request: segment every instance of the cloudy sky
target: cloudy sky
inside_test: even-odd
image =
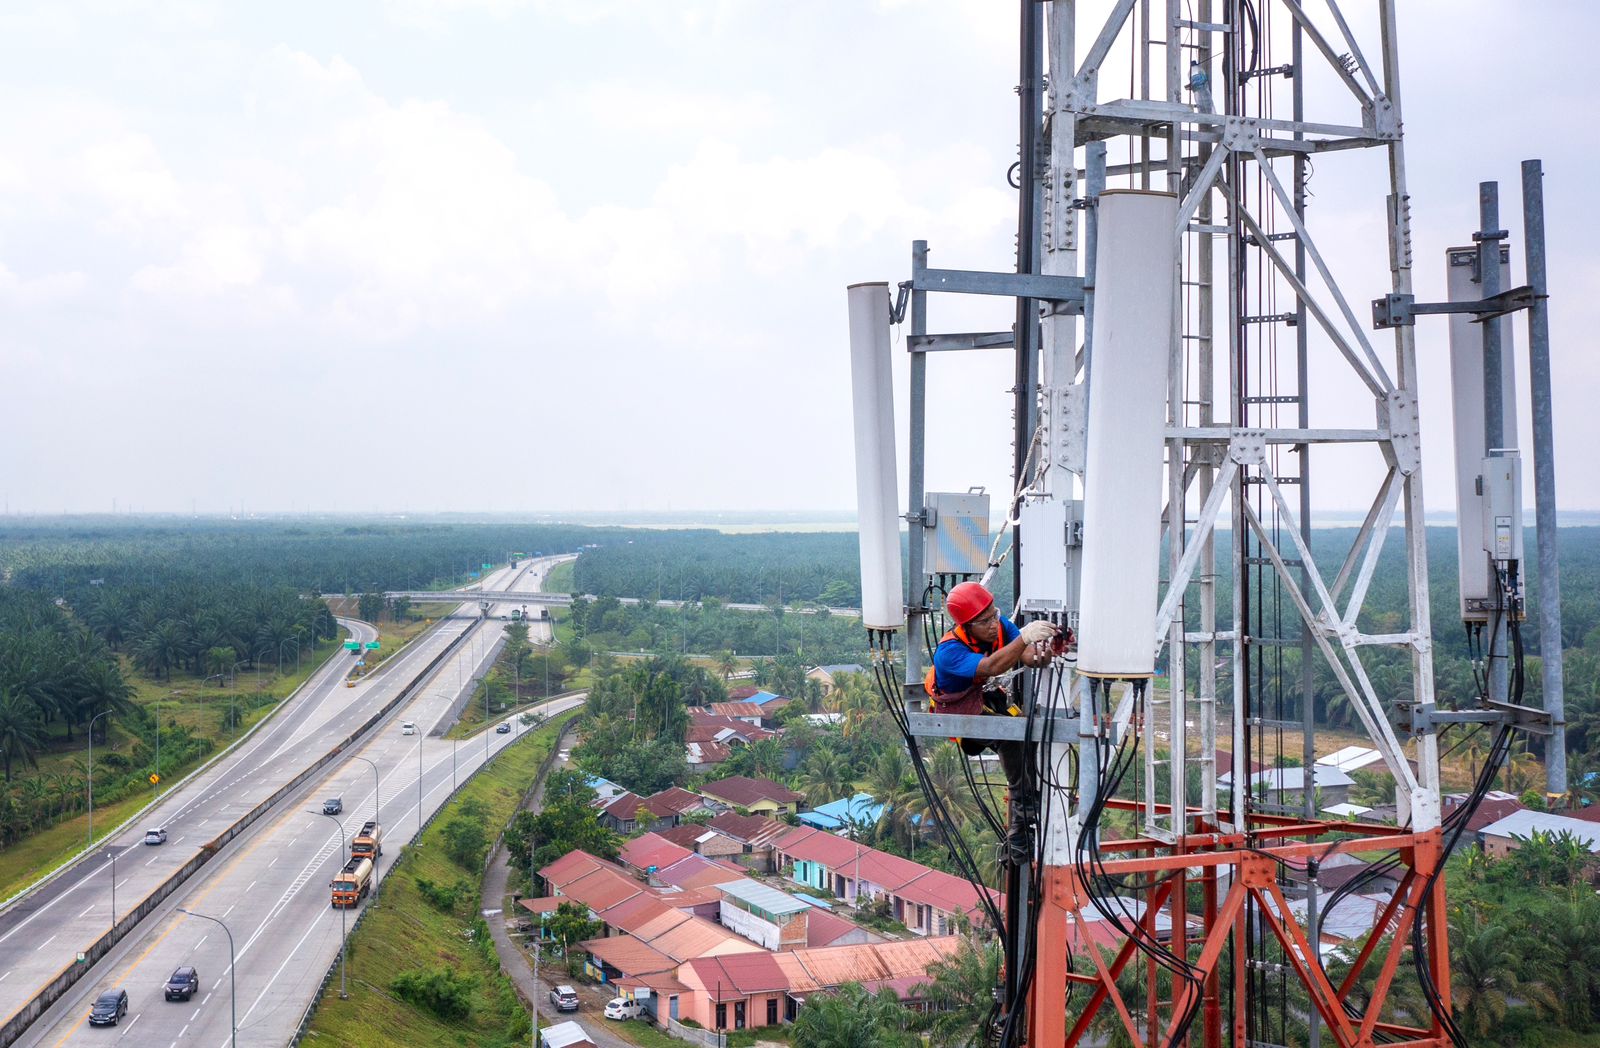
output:
[[[1016,207],[1004,176],[1015,155],[1015,5],[994,0],[671,0],[353,0],[259,4],[55,0],[0,9],[0,365],[0,438],[8,452],[0,484],[9,511],[224,511],[842,509],[854,504],[843,288],[852,281],[905,278],[911,239],[930,239],[936,266],[1009,268]],[[1402,68],[1420,295],[1442,296],[1442,250],[1476,228],[1476,182],[1502,180],[1506,226],[1519,231],[1518,160],[1546,159],[1563,505],[1600,509],[1600,473],[1586,459],[1600,439],[1600,365],[1591,349],[1600,314],[1593,179],[1600,142],[1586,116],[1595,94],[1588,56],[1600,9],[1578,3],[1404,2]],[[1009,365],[1000,358],[939,363],[930,487],[1006,486]],[[1381,170],[1344,154],[1319,159],[1314,187],[1358,312],[1384,290]],[[1430,504],[1448,510],[1448,414],[1439,395],[1443,324],[1423,333]],[[934,303],[936,331],[1009,326],[996,304]],[[1371,479],[1331,469],[1319,478],[1318,503],[1362,507]]]

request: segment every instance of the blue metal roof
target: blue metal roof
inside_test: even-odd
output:
[[[851,797],[828,802],[810,811],[799,814],[798,819],[803,823],[820,829],[835,830],[850,824],[875,823],[880,819],[884,806],[876,802],[874,797],[867,793],[859,793]]]

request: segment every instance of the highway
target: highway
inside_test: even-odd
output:
[[[283,1045],[291,1038],[341,940],[341,914],[329,906],[328,882],[341,864],[344,841],[372,815],[378,799],[389,845],[378,865],[380,878],[404,842],[462,778],[522,732],[500,736],[491,731],[457,745],[438,737],[453,703],[491,663],[502,623],[452,619],[419,638],[352,689],[342,686],[347,657],[338,654],[248,744],[170,797],[145,822],[169,829],[166,846],[144,846],[140,826],[101,846],[116,857],[116,899],[123,913],[196,853],[196,849],[319,758],[390,699],[457,636],[475,630],[416,693],[359,745],[330,765],[202,868],[22,1035],[19,1045],[117,1042],[126,1045],[228,1044],[230,1031],[228,944],[221,927],[175,912],[179,906],[223,919],[238,949],[237,988],[240,1044]],[[111,918],[111,861],[92,859],[0,917],[0,1005],[9,1015],[104,932]],[[87,1026],[87,1008],[99,991],[117,985],[129,991],[130,1011],[115,1032]],[[189,1004],[164,1002],[161,984],[182,963],[199,967],[202,992]],[[486,578],[488,589],[541,580],[547,563],[536,562]],[[334,794],[345,801],[338,832],[332,818],[308,813]],[[349,752],[376,763],[379,780],[375,797],[373,768]],[[416,722],[419,734],[402,735],[404,721]],[[354,623],[359,639],[369,639],[371,628]],[[546,625],[531,622],[530,635],[537,640]],[[549,704],[556,713],[582,700]]]

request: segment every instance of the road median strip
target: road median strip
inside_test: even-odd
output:
[[[84,952],[82,959],[69,964],[43,986],[41,990],[0,1025],[0,1048],[13,1044],[30,1025],[69,990],[147,916],[226,846],[265,814],[351,748],[395,710],[413,698],[418,689],[430,681],[441,663],[451,656],[474,631],[470,626],[433,657],[399,693],[326,753],[200,848],[197,854],[154,889]],[[185,783],[204,770],[204,766],[185,779]],[[42,881],[27,891],[36,891],[48,881]],[[235,745],[251,737],[247,733]],[[288,701],[277,704],[281,709]]]

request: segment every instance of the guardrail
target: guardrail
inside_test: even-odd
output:
[[[412,853],[410,846],[416,843],[424,832],[444,813],[451,800],[479,774],[507,751],[509,745],[494,754],[456,786],[450,792],[404,844],[402,852],[389,866],[385,877],[392,877],[406,862]],[[308,1032],[312,1019],[339,967],[340,959],[337,955],[329,966],[301,1017],[294,1036],[289,1043],[290,1048],[299,1045]],[[528,796],[544,778],[559,752],[560,742],[581,710],[573,709],[553,716],[568,718],[552,742],[551,749],[542,762],[532,784],[519,803],[517,811],[521,810]],[[348,931],[347,939],[352,938],[368,915],[376,910],[376,904],[369,904],[358,916]],[[484,871],[503,842],[503,829],[485,859]],[[545,701],[558,701],[554,697]]]
[[[143,807],[101,835],[97,841],[103,841],[113,837],[141,821],[149,812],[169,799],[179,790],[206,772],[265,727],[307,687],[318,672],[336,659],[343,649],[336,648],[324,663],[271,709],[268,714],[222,750],[214,754],[182,779],[172,785]],[[93,842],[52,870],[0,903],[0,915],[45,887],[98,849],[98,842]],[[340,621],[359,622],[364,620],[347,619]]]
[[[459,647],[472,632],[469,628],[452,641],[421,670],[398,694],[331,749],[235,822],[211,841],[201,846],[199,852],[146,896],[139,904],[89,947],[81,960],[68,965],[0,1026],[0,1048],[12,1044],[41,1014],[58,1000],[102,958],[158,906],[180,888],[192,874],[212,859],[228,844],[279,803],[350,748],[398,707],[410,699],[418,688],[426,684],[440,664]]]

